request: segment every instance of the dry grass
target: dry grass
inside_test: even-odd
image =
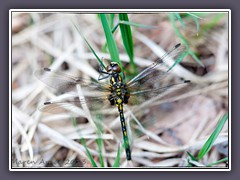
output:
[[[63,70],[65,65],[69,66],[68,74],[75,74],[88,79],[93,78],[97,80],[99,74],[97,70],[98,64],[94,57],[72,24],[75,22],[99,56],[108,59],[110,55],[100,52],[105,40],[100,20],[93,14],[39,13],[13,13],[12,26],[12,160],[25,161],[29,160],[39,162],[34,165],[26,163],[22,164],[13,163],[13,167],[44,167],[48,166],[59,167],[70,167],[74,165],[66,162],[72,160],[77,161],[77,166],[92,167],[86,154],[84,146],[77,141],[81,137],[85,139],[88,147],[95,160],[99,162],[99,155],[96,142],[97,137],[94,117],[86,113],[86,109],[79,108],[76,114],[78,124],[77,128],[82,130],[80,136],[71,120],[71,115],[64,113],[45,115],[37,109],[41,103],[50,99],[59,98],[53,90],[46,87],[33,76],[34,71],[43,67],[49,67],[56,70]],[[187,91],[175,97],[163,98],[163,95],[159,95],[136,107],[126,107],[125,117],[132,122],[132,132],[133,139],[132,152],[133,160],[131,166],[138,167],[145,166],[178,167],[187,166],[187,151],[193,154],[199,151],[208,137],[212,132],[221,116],[228,110],[228,37],[227,16],[221,19],[214,27],[204,34],[196,36],[196,29],[193,19],[186,22],[186,30],[182,30],[186,37],[191,43],[191,47],[201,54],[201,61],[207,66],[203,69],[192,59],[188,57],[182,64],[175,67],[172,72],[176,76],[191,80],[195,85],[194,89]],[[133,29],[135,59],[136,65],[141,69],[151,64],[153,60],[163,55],[163,49],[168,49],[180,41],[175,34],[166,14],[129,14],[131,21],[150,25],[159,26],[159,29]],[[112,167],[117,153],[118,143],[122,141],[122,135],[116,108],[102,110],[104,117],[101,123],[104,130],[101,136],[104,143],[102,151],[105,166]],[[209,153],[201,163],[205,164],[216,161],[225,155],[219,150],[221,145],[228,142],[228,125],[226,124],[218,138],[213,149]],[[116,41],[119,46],[120,58],[125,65],[129,61],[121,41],[120,33],[115,33]],[[121,155],[121,167],[128,167],[124,151]],[[200,28],[206,24],[212,15],[200,21]],[[52,163],[59,160],[61,163]]]

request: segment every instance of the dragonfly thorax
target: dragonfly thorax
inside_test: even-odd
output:
[[[115,73],[110,76],[111,91],[111,95],[109,96],[109,100],[112,105],[116,104],[116,105],[125,103],[126,104],[128,103],[129,95],[126,85],[123,84],[122,78],[119,73]]]

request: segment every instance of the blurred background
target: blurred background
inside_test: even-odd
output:
[[[96,80],[99,76],[99,63],[96,57],[86,42],[87,41],[99,58],[111,59],[113,55],[109,51],[105,33],[101,16],[97,14],[57,12],[53,13],[45,12],[12,12],[12,133],[12,167],[91,167],[95,166],[102,167],[171,167],[204,166],[214,163],[214,167],[226,167],[228,152],[228,120],[223,126],[208,152],[196,161],[190,156],[199,157],[199,153],[211,134],[219,127],[218,123],[228,111],[228,29],[228,12],[189,12],[131,13],[127,14],[128,20],[122,20],[119,14],[106,14],[111,29],[118,27],[113,35],[127,81],[147,67],[169,50],[179,43],[186,48],[187,53],[179,64],[173,67],[170,73],[177,78],[190,79],[193,87],[180,93],[173,97],[163,97],[150,99],[149,103],[141,104],[133,112],[130,105],[125,108],[133,159],[131,163],[127,162],[122,144],[122,134],[117,110],[115,106],[111,110],[102,108],[101,125],[84,117],[84,110],[80,107],[79,114],[74,117],[64,112],[46,114],[38,110],[44,102],[56,98],[59,94],[39,81],[34,75],[35,71],[44,67],[92,80]],[[122,30],[117,25],[122,23],[131,25],[132,51],[128,51],[124,43]],[[94,126],[101,126],[101,136],[96,131]],[[27,159],[33,163],[26,163]],[[90,160],[94,160],[95,164]]]

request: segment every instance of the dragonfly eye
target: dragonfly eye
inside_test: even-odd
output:
[[[107,72],[113,71],[112,70],[112,66],[110,65],[109,64],[106,68]]]
[[[111,72],[110,71],[117,73],[120,73],[121,72],[121,68],[120,67],[117,63],[113,62],[111,62],[111,64],[106,67],[107,72]]]
[[[121,71],[121,69],[119,65],[118,64],[114,64],[113,68],[112,66],[112,71],[118,73],[122,72]]]

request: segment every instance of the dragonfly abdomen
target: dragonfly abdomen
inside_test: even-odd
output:
[[[131,160],[131,151],[128,138],[126,126],[124,115],[123,110],[123,108],[122,99],[121,102],[122,103],[116,104],[118,108],[120,117],[121,124],[123,136],[125,150],[126,152],[127,160]]]
[[[122,78],[119,74],[120,73],[115,73],[111,76],[110,80],[111,86],[111,90],[112,94],[111,94],[108,99],[113,106],[113,100],[114,98],[114,102],[118,108],[119,113],[120,117],[121,124],[123,136],[124,144],[125,149],[126,153],[127,160],[131,160],[131,152],[128,138],[126,126],[123,110],[123,103],[127,104],[128,102],[129,97],[130,97],[125,85],[123,85]]]

